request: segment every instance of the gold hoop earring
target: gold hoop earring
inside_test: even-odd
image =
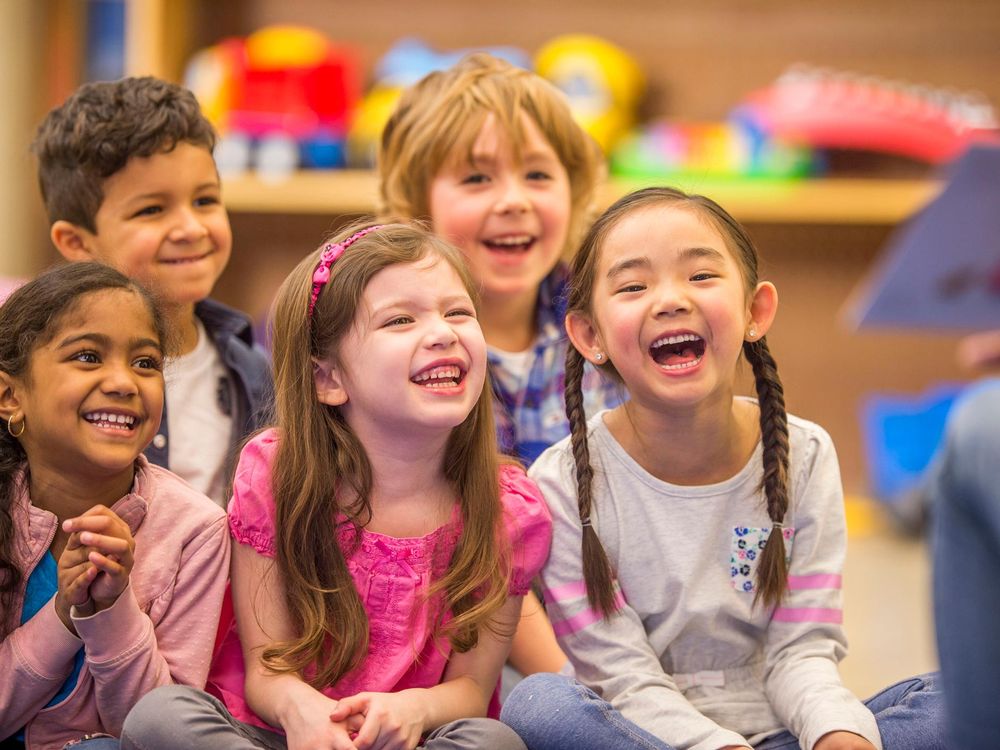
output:
[[[26,427],[26,421],[22,418],[20,423],[21,427],[19,431],[15,433],[12,427],[13,420],[15,415],[11,415],[7,421],[7,428],[9,433],[12,437],[17,438],[24,434]]]

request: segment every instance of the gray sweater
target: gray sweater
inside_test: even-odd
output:
[[[881,739],[873,715],[840,681],[837,664],[847,651],[842,629],[841,572],[847,545],[840,475],[833,443],[822,427],[790,416],[790,504],[784,532],[789,564],[789,590],[778,609],[753,606],[756,559],[771,527],[761,489],[761,445],[738,475],[715,485],[690,487],[668,484],[646,473],[621,447],[603,424],[603,411],[589,421],[590,453],[595,472],[593,524],[607,552],[620,589],[620,610],[606,621],[587,605],[581,565],[581,523],[578,515],[574,466],[568,438],[551,447],[532,465],[529,475],[538,483],[553,513],[553,547],[542,576],[549,616],[579,678],[632,721],[679,750],[715,750],[723,746],[755,744],[787,727],[810,750],[821,736],[836,729],[858,733],[882,750]]]

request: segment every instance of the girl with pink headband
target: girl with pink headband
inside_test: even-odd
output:
[[[476,316],[476,293],[459,251],[440,238],[406,224],[352,228],[302,261],[279,289],[273,323],[278,424],[252,438],[242,451],[228,514],[234,555],[231,572],[235,627],[225,635],[209,679],[209,692],[174,687],[152,692],[128,715],[121,746],[146,750],[212,747],[279,748],[492,748],[525,750],[516,734],[498,721],[497,686],[524,596],[548,553],[551,518],[537,490],[519,467],[503,462],[497,449],[483,335]]]

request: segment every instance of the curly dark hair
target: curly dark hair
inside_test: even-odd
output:
[[[178,143],[185,142],[212,150],[216,141],[215,129],[203,114],[193,93],[184,87],[153,77],[130,77],[111,82],[95,82],[82,85],[60,106],[51,110],[39,126],[30,150],[38,157],[38,179],[50,222],[64,220],[96,233],[95,216],[104,198],[103,187],[105,180],[123,168],[132,157],[144,157],[172,150]]]

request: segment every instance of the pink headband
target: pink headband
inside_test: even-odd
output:
[[[312,287],[308,313],[308,317],[311,319],[319,294],[329,280],[332,265],[343,253],[354,242],[370,233],[382,228],[385,225],[375,225],[361,230],[352,235],[342,242],[327,244],[321,254],[319,262],[312,276]]]

